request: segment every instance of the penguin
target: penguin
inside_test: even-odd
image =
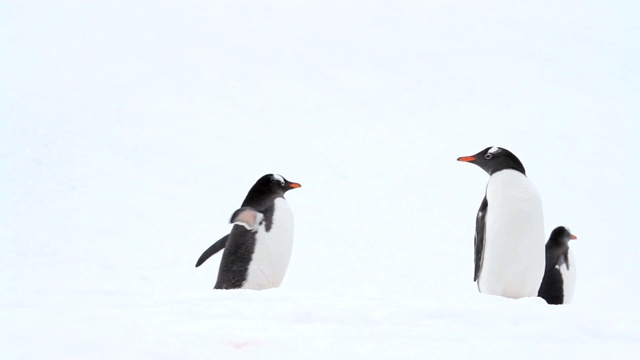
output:
[[[571,302],[575,286],[576,274],[576,265],[574,257],[569,245],[569,241],[578,239],[567,227],[559,226],[553,230],[545,247],[546,255],[546,264],[544,276],[537,296],[542,298],[549,304],[559,305],[560,304],[568,304]]]
[[[474,155],[461,157],[456,160],[477,165],[490,175],[485,194],[476,217],[475,246],[475,261],[474,280],[477,284],[480,293],[495,295],[511,298],[533,297],[537,295],[544,274],[545,264],[545,238],[542,205],[540,197],[535,187],[526,175],[525,168],[519,159],[509,150],[495,146],[486,148]]]
[[[293,214],[284,196],[287,191],[302,187],[299,183],[291,182],[280,175],[274,174],[268,174],[263,176],[252,186],[239,209],[232,214],[230,221],[233,226],[231,232],[217,241],[204,251],[196,263],[197,268],[218,251],[225,249],[222,256],[217,279],[214,289],[247,289],[262,290],[280,286],[287,269],[292,249],[294,224],[293,219]]]

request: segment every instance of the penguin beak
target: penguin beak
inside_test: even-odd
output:
[[[472,162],[476,160],[477,158],[474,156],[463,156],[465,157],[460,157],[456,160],[459,161],[468,162]]]
[[[287,184],[290,189],[299,188],[302,186],[298,183],[292,182],[290,182]]]
[[[570,236],[571,241],[572,240],[577,240],[577,236],[573,235],[572,233]]]

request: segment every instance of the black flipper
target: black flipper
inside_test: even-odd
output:
[[[477,281],[479,277],[481,268],[482,267],[484,246],[485,238],[485,229],[486,225],[485,222],[488,205],[488,202],[485,195],[485,197],[482,202],[477,215],[476,224],[476,230],[474,239],[475,251],[475,262],[474,281]]]
[[[229,234],[228,234],[223,237],[210,246],[209,248],[204,251],[197,261],[195,267],[198,267],[203,263],[209,258],[224,248],[225,248],[227,240],[229,236]]]

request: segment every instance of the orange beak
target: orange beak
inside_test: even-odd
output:
[[[298,183],[291,182],[288,186],[293,189],[294,188],[299,188],[302,186]]]
[[[576,236],[572,234],[571,233],[570,239],[575,240],[577,240],[577,236]]]
[[[474,156],[467,156],[463,157],[459,157],[457,160],[457,161],[470,162],[475,161],[477,158]]]

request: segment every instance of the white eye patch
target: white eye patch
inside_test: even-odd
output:
[[[285,183],[285,182],[284,178],[280,175],[276,174],[272,174],[273,179],[277,180],[283,184]]]
[[[497,153],[501,151],[502,151],[502,149],[498,147],[495,147],[495,146],[490,149],[489,148],[488,154],[492,154]]]

